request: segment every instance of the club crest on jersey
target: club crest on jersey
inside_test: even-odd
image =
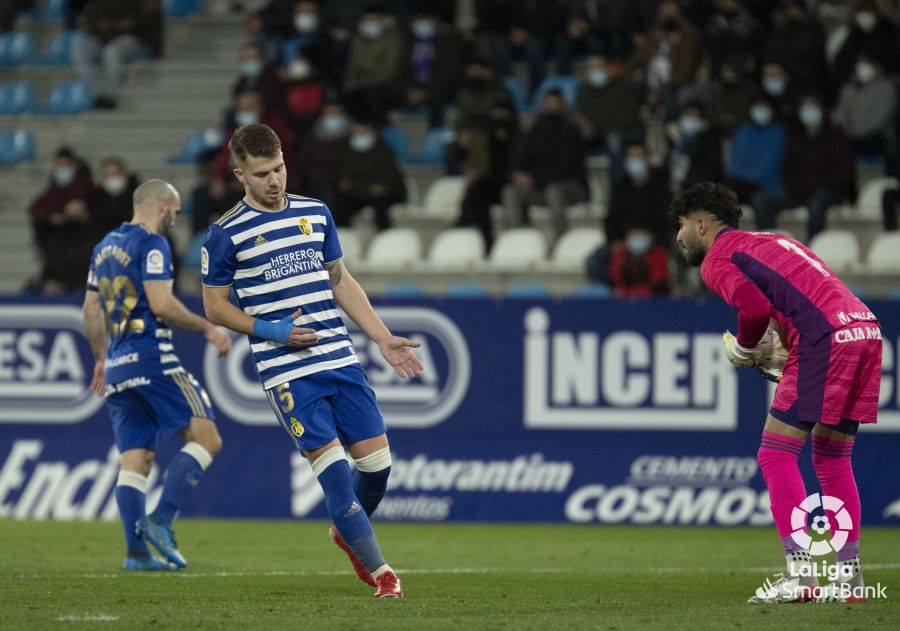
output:
[[[301,217],[299,220],[299,229],[303,234],[308,236],[312,234],[313,230],[312,226],[309,221],[306,217]]]
[[[291,416],[290,421],[290,425],[291,431],[295,437],[300,438],[303,434],[305,430],[302,424],[295,418]]]

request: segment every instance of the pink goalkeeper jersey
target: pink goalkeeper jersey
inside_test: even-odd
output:
[[[803,244],[782,234],[744,231],[728,227],[717,235],[701,266],[701,276],[706,286],[735,308],[733,296],[736,289],[747,282],[754,283],[777,311],[775,316],[782,328],[789,345],[793,345],[798,334],[813,342],[834,330],[854,321],[876,321],[875,317],[864,303],[856,297],[825,263]]]

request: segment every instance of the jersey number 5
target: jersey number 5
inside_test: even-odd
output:
[[[814,268],[827,278],[831,274],[824,268],[820,262],[812,258],[805,252],[795,244],[785,239],[778,239],[777,243],[784,248],[802,257]]]
[[[121,336],[135,325],[129,326],[129,317],[138,301],[136,288],[127,276],[117,276],[113,278],[101,277],[98,281],[97,286],[105,313],[108,331],[111,336]]]

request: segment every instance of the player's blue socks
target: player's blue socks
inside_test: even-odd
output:
[[[318,457],[312,467],[324,492],[326,504],[329,514],[338,531],[359,560],[371,574],[386,564],[376,540],[366,513],[354,492],[350,469],[342,447],[334,447]]]
[[[371,516],[377,508],[386,492],[392,463],[389,447],[385,447],[356,460],[357,469],[353,477],[355,493],[363,507],[367,516]]]
[[[198,443],[188,442],[173,459],[168,468],[165,482],[159,503],[153,515],[154,520],[170,527],[177,513],[189,498],[203,473],[212,461],[212,455]]]
[[[150,552],[141,536],[136,533],[136,522],[145,515],[146,494],[148,487],[148,481],[146,477],[136,472],[120,470],[115,489],[115,496],[125,534],[127,552],[128,556],[142,557],[149,556]]]

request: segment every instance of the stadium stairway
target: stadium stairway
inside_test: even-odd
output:
[[[71,117],[49,117],[32,114],[0,118],[1,128],[25,127],[34,131],[37,141],[37,160],[0,171],[0,292],[17,292],[39,268],[26,213],[29,201],[46,185],[52,155],[59,145],[69,145],[95,168],[102,156],[121,155],[141,178],[162,177],[173,182],[185,196],[189,194],[197,178],[193,165],[167,165],[166,157],[179,151],[187,135],[197,128],[216,124],[229,99],[230,89],[236,73],[238,47],[244,41],[240,15],[169,18],[166,23],[165,58],[159,61],[140,61],[129,66],[121,94],[119,108],[113,111],[94,111]],[[0,69],[0,80],[29,79],[34,85],[39,104],[58,81],[74,77],[71,68],[26,66]],[[62,26],[57,23],[34,22],[20,26],[36,35],[39,50]],[[179,227],[178,244],[186,243],[187,220]]]

